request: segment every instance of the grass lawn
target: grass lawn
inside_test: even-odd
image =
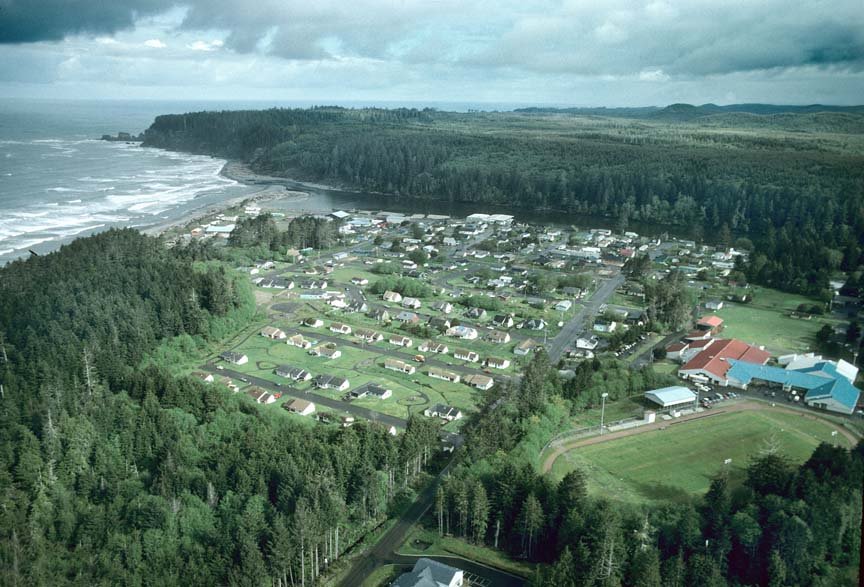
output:
[[[414,526],[402,546],[397,549],[398,554],[430,556],[441,555],[454,555],[527,578],[533,571],[533,565],[524,562],[511,560],[506,554],[493,548],[471,544],[464,540],[449,536],[439,537],[437,531],[428,530],[420,526]]]
[[[385,587],[391,584],[401,573],[400,566],[398,565],[389,564],[377,567],[370,575],[365,578],[361,584],[361,587]]]
[[[816,332],[825,324],[837,325],[837,320],[824,317],[815,317],[809,320],[791,318],[788,314],[789,311],[777,306],[769,307],[753,304],[739,304],[729,303],[715,313],[725,320],[722,337],[741,339],[746,342],[763,345],[774,354],[806,351],[814,349]]]
[[[679,369],[680,365],[672,361],[668,360],[662,360],[656,361],[652,364],[652,369],[657,373],[675,375]]]
[[[806,351],[814,349],[816,332],[825,324],[835,325],[839,323],[836,319],[826,316],[815,316],[810,320],[792,318],[788,315],[802,303],[813,304],[817,301],[799,295],[789,294],[772,289],[755,287],[752,291],[753,301],[747,304],[725,302],[723,309],[714,312],[725,320],[722,336],[741,339],[747,342],[762,345],[775,354]],[[723,290],[711,290],[715,295],[710,294],[705,298],[722,297]]]
[[[642,395],[616,401],[607,401],[605,407],[604,422],[608,424],[617,421],[633,417],[642,417],[646,404],[642,403]],[[572,418],[572,427],[577,428],[591,426],[599,426],[601,415],[601,406],[598,406],[578,412]]]
[[[724,459],[732,458],[729,468],[730,479],[736,484],[742,481],[751,456],[755,456],[770,442],[775,442],[781,452],[796,464],[804,462],[821,441],[836,442],[848,447],[848,441],[842,436],[830,437],[834,427],[829,424],[766,408],[762,411],[725,414],[671,426],[664,430],[655,430],[612,441],[574,449],[560,456],[554,463],[551,475],[558,480],[577,466],[587,473],[589,492],[628,502],[685,501],[706,491],[712,477],[724,468]]]
[[[385,400],[366,398],[354,401],[359,405],[381,413],[407,419],[411,413],[417,413],[434,404],[442,403],[456,407],[465,412],[474,410],[479,392],[462,383],[451,383],[430,378],[426,373],[427,368],[418,364],[418,372],[413,375],[406,375],[383,368],[384,357],[352,344],[336,345],[343,355],[337,359],[326,359],[309,355],[307,351],[288,345],[283,341],[274,341],[254,334],[233,350],[247,354],[250,362],[241,366],[232,366],[232,369],[274,382],[292,386],[302,390],[311,389],[311,382],[298,384],[273,374],[273,369],[278,365],[285,364],[306,368],[313,376],[325,374],[343,377],[349,380],[351,390],[371,382],[385,386],[393,391],[392,397]],[[346,393],[341,391],[316,389],[315,393],[334,399],[339,399]],[[307,338],[314,338],[316,332],[310,329]],[[388,347],[387,343],[377,343],[380,348]],[[345,336],[346,343],[353,339]]]

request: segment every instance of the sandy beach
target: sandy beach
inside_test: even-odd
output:
[[[183,228],[244,203],[261,202],[278,199],[295,198],[300,202],[311,195],[307,192],[288,189],[288,185],[302,185],[312,188],[337,189],[326,186],[318,186],[288,179],[262,175],[253,172],[243,162],[233,161],[227,161],[220,172],[222,176],[249,186],[261,186],[261,189],[240,197],[232,198],[191,211],[181,217],[140,229],[142,233],[154,236],[162,235],[173,229]]]

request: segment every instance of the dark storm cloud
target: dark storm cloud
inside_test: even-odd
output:
[[[176,33],[219,32],[225,48],[237,54],[262,54],[295,61],[323,61],[356,58],[419,66],[447,65],[490,74],[505,69],[548,75],[629,76],[650,81],[809,66],[838,67],[854,71],[864,70],[864,10],[860,0],[814,0],[804,3],[785,0],[605,0],[601,2],[585,0],[472,0],[239,0],[0,0],[0,43],[22,43],[57,39],[76,34],[105,34],[132,27],[143,18],[180,6],[184,12],[174,24]]]
[[[133,26],[137,19],[162,12],[172,7],[177,2],[170,0],[0,0],[0,43],[26,43],[42,41],[55,41],[74,34],[109,34]]]

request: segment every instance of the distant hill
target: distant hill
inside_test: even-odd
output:
[[[552,108],[538,107],[518,109],[514,111],[526,114],[562,114],[588,116],[598,116],[658,120],[672,122],[703,122],[708,117],[729,114],[744,114],[768,117],[779,115],[808,115],[829,113],[864,116],[864,105],[854,106],[836,106],[816,104],[810,105],[737,104],[722,106],[710,103],[697,106],[684,103],[677,103],[664,107],[596,108]],[[760,126],[768,126],[779,122],[790,124],[788,119],[771,119],[760,121],[753,118],[743,117],[745,123]],[[791,126],[799,124],[807,127],[809,123],[797,122]],[[833,124],[846,124],[837,119]],[[720,120],[713,120],[709,124],[715,124]],[[842,119],[849,123],[853,119]],[[860,132],[842,130],[839,132]]]
[[[859,134],[864,133],[864,114],[828,111],[824,112],[802,113],[784,113],[761,115],[744,112],[733,112],[704,116],[691,121],[701,126],[710,126],[728,128],[776,129],[796,132]]]

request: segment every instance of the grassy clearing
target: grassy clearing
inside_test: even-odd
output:
[[[676,375],[680,365],[670,360],[661,360],[659,361],[655,361],[652,365],[652,369],[657,373],[661,374]]]
[[[612,401],[607,402],[605,407],[604,422],[609,423],[633,417],[642,417],[644,409],[647,407],[641,395],[612,402]],[[577,412],[571,419],[573,428],[578,428],[590,426],[599,426],[601,417],[601,407],[599,405],[592,408]]]
[[[449,536],[439,537],[437,532],[429,530],[416,525],[407,536],[405,543],[397,549],[397,554],[429,556],[442,555],[454,555],[517,575],[527,578],[533,571],[534,565],[519,561],[512,560],[503,552],[487,547],[468,543],[464,540]]]
[[[746,342],[762,345],[775,354],[806,351],[814,348],[816,332],[825,324],[836,325],[839,321],[828,316],[815,316],[810,320],[792,318],[788,315],[802,303],[811,304],[818,303],[816,300],[767,288],[757,288],[752,289],[753,301],[747,304],[725,302],[723,309],[714,312],[725,320],[723,336],[742,339]],[[725,290],[717,289],[707,295],[706,299],[724,297]]]
[[[793,414],[777,412],[768,408],[762,411],[725,414],[671,426],[664,430],[654,430],[608,442],[574,449],[557,458],[552,470],[553,478],[559,479],[577,466],[588,474],[589,492],[627,502],[639,503],[655,501],[685,501],[706,491],[712,477],[724,468],[724,459],[732,458],[728,470],[731,481],[740,483],[744,476],[750,457],[755,456],[770,443],[775,443],[783,454],[796,464],[805,461],[820,442],[836,442],[848,447],[848,442],[843,436],[831,437],[832,425]]]

